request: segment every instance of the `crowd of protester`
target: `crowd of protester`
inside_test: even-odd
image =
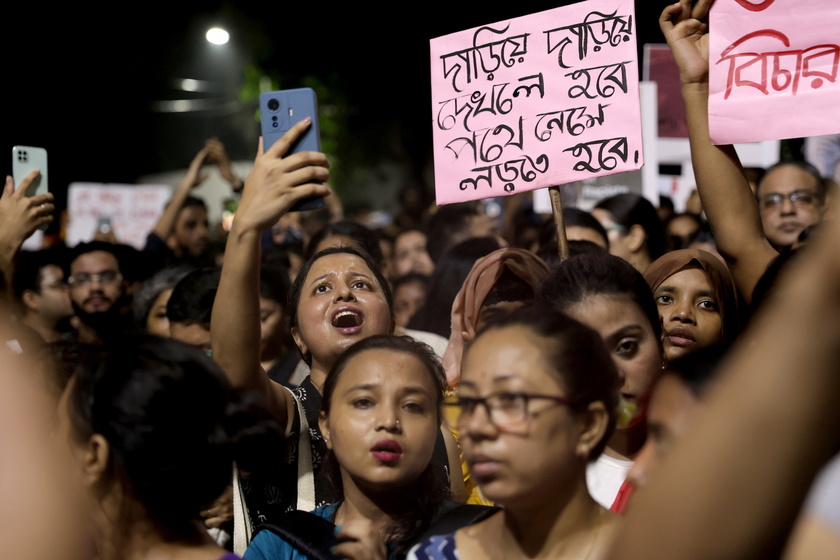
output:
[[[310,123],[303,120],[257,159],[245,180],[234,175],[222,143],[213,138],[196,156],[141,250],[108,236],[71,246],[22,252],[23,240],[53,219],[52,195],[22,196],[33,173],[16,186],[8,178],[0,202],[0,266],[2,295],[0,403],[0,546],[9,558],[263,560],[317,558],[418,559],[840,558],[840,353],[840,225],[831,217],[835,180],[805,161],[781,161],[750,182],[732,147],[711,145],[708,129],[708,0],[683,0],[664,9],[659,23],[680,69],[697,193],[680,214],[630,192],[602,199],[591,210],[563,209],[569,256],[561,260],[554,217],[535,214],[524,197],[508,197],[501,224],[474,203],[422,206],[425,195],[405,189],[391,224],[375,228],[344,213],[330,186],[327,154],[288,151]],[[213,167],[241,197],[230,231],[214,246],[205,203],[189,194]],[[294,202],[315,195],[331,200],[322,211],[290,212]]]

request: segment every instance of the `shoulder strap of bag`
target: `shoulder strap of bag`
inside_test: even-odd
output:
[[[291,390],[287,388],[297,409],[300,421],[298,448],[298,472],[296,509],[307,512],[315,508],[315,495],[309,424],[301,402]],[[234,466],[233,478],[234,526],[233,542],[235,554],[242,556],[253,538],[254,531],[242,488],[238,469]]]
[[[339,543],[334,534],[336,528],[332,523],[312,513],[301,511],[291,511],[277,519],[275,523],[267,523],[259,525],[256,530],[255,535],[264,530],[269,530],[281,538],[300,552],[307,558],[314,560],[336,560],[330,549]]]
[[[240,478],[237,466],[234,463],[233,474],[233,498],[234,514],[233,543],[234,553],[241,557],[244,553],[252,538],[253,529],[250,520],[248,509],[245,501]]]
[[[297,500],[296,509],[301,511],[308,512],[315,509],[315,490],[310,435],[310,429],[307,417],[301,401],[292,393],[293,399],[297,405],[300,422],[298,448],[298,467]]]

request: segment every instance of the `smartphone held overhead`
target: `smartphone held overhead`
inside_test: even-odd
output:
[[[301,88],[261,93],[260,100],[261,126],[264,145],[266,151],[293,126],[308,117],[312,124],[306,131],[291,147],[289,154],[305,151],[320,151],[319,125],[317,100],[315,92],[310,88]],[[292,207],[290,211],[314,210],[324,206],[323,197],[310,197],[300,201]]]
[[[26,196],[33,196],[48,193],[47,151],[44,148],[18,145],[13,147],[12,160],[12,168],[14,181],[17,188],[32,171],[38,169],[39,173],[27,188]]]
[[[12,173],[15,189],[19,189],[26,179],[33,171],[38,170],[38,174],[33,179],[26,188],[25,196],[30,197],[49,193],[48,182],[47,153],[46,149],[39,147],[17,145],[12,148]],[[47,229],[48,224],[44,224],[38,228],[43,231]]]

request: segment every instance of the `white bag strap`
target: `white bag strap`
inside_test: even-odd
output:
[[[305,411],[300,400],[295,398],[293,393],[293,397],[297,405],[300,421],[298,448],[298,460],[297,509],[303,511],[312,511],[315,507],[315,490],[309,425]]]
[[[300,421],[298,448],[298,468],[297,499],[296,510],[309,511],[315,509],[315,493],[309,424],[301,402],[291,390],[290,392],[297,407]],[[243,556],[253,536],[253,528],[241,484],[238,468],[234,465],[233,480],[234,526],[234,553],[239,556]]]
[[[245,551],[252,538],[253,528],[251,524],[250,517],[241,486],[241,482],[237,466],[234,463],[233,474],[233,496],[234,516],[233,541],[234,553],[240,557],[244,556]]]

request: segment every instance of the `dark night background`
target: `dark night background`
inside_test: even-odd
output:
[[[131,183],[144,174],[185,168],[206,137],[217,136],[225,143],[232,159],[252,159],[260,129],[254,118],[256,103],[243,104],[239,98],[247,64],[257,64],[263,71],[280,76],[281,88],[301,87],[314,80],[331,94],[319,98],[323,112],[325,104],[339,108],[341,129],[332,133],[345,172],[387,160],[402,161],[419,183],[431,157],[429,38],[572,3],[568,1],[477,4],[450,2],[365,5],[270,2],[236,1],[120,3],[105,9],[58,7],[22,2],[5,8],[3,144],[7,154],[0,169],[5,175],[11,172],[11,147],[17,143],[48,148],[51,187],[61,205],[66,184],[75,181]],[[636,24],[639,48],[646,42],[663,42],[656,21],[665,1],[636,2]],[[175,114],[152,110],[157,102],[189,98],[202,100],[209,109]],[[205,42],[204,31],[215,23],[231,32],[231,42],[221,49]],[[212,85],[208,92],[189,94],[174,87],[174,79],[205,79]]]

